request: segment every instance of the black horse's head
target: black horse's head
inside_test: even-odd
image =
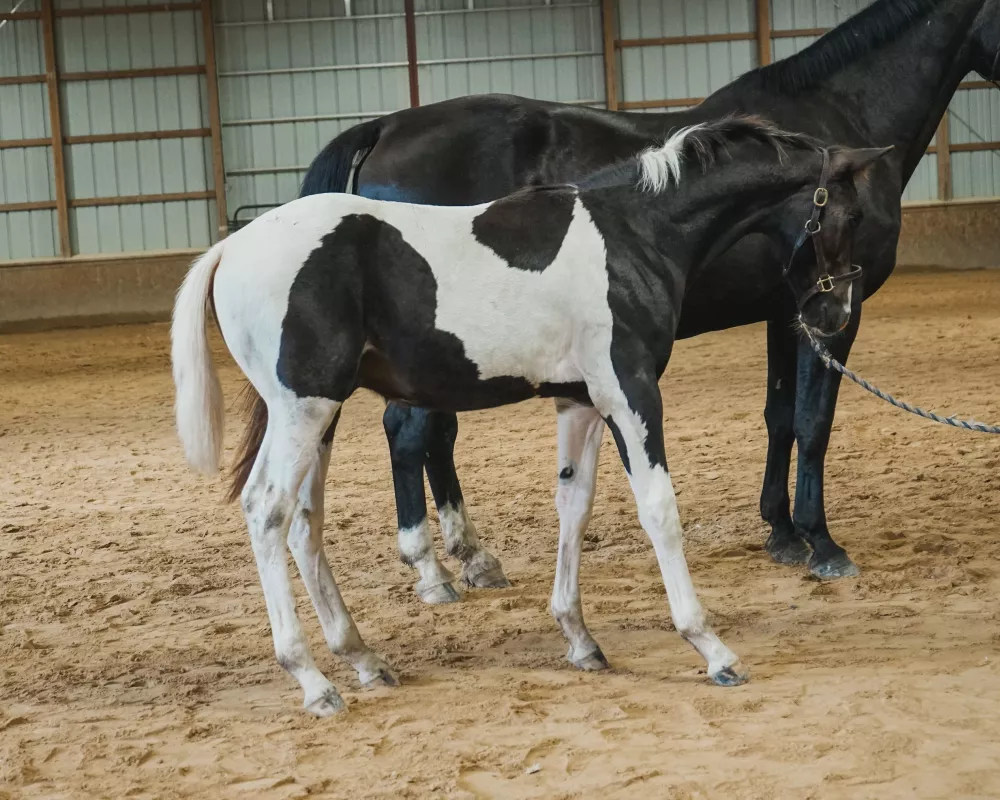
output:
[[[850,320],[855,283],[862,275],[862,267],[853,263],[852,253],[855,234],[864,214],[858,192],[858,183],[866,179],[868,168],[892,148],[822,150],[810,154],[807,172],[815,178],[782,203],[781,213],[774,218],[781,239],[790,253],[784,273],[798,307],[800,322],[813,334],[822,337],[832,336],[843,330]]]
[[[986,0],[973,25],[971,48],[971,67],[984,79],[992,81],[1000,81],[1000,0]]]

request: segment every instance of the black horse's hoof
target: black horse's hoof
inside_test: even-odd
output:
[[[749,670],[738,661],[736,663],[711,674],[710,678],[716,685],[728,687],[741,685],[749,681],[750,676]]]
[[[804,540],[795,535],[788,537],[779,537],[772,533],[765,544],[765,550],[776,563],[787,565],[800,565],[805,564],[810,560],[811,550]]]
[[[833,580],[859,576],[860,570],[844,551],[824,560],[820,560],[814,555],[809,561],[809,572],[821,580]]]

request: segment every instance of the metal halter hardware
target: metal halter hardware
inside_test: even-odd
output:
[[[829,201],[829,191],[827,187],[830,170],[830,158],[829,149],[822,149],[823,161],[820,184],[814,192],[812,213],[795,243],[791,255],[783,273],[786,278],[790,271],[796,255],[807,239],[812,238],[822,230],[821,216]],[[819,238],[814,243],[817,264],[822,271],[816,283],[798,299],[797,303],[800,311],[808,301],[818,294],[832,292],[837,284],[853,282],[862,276],[862,267],[852,264],[852,269],[843,275],[831,275],[828,269],[826,255]]]

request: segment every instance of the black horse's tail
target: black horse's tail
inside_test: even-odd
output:
[[[382,129],[382,119],[376,119],[355,126],[343,132],[328,143],[312,161],[303,180],[299,197],[323,193],[338,192],[357,193],[357,176],[364,161],[378,142]]]
[[[378,142],[382,129],[382,120],[376,119],[353,127],[343,132],[328,143],[309,166],[300,191],[300,197],[322,193],[339,192],[357,193],[357,176],[364,161]],[[268,420],[267,406],[251,384],[247,382],[243,392],[244,411],[249,417],[247,427],[236,454],[236,459],[231,471],[231,485],[226,499],[231,502],[238,498],[249,477],[263,440]]]

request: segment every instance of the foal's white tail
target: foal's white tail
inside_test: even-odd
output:
[[[223,440],[224,408],[221,386],[212,362],[207,336],[208,304],[214,273],[222,257],[225,241],[220,241],[193,264],[186,276],[176,298],[171,329],[173,374],[176,390],[176,424],[186,457],[190,464],[200,471],[213,474],[219,469]]]

